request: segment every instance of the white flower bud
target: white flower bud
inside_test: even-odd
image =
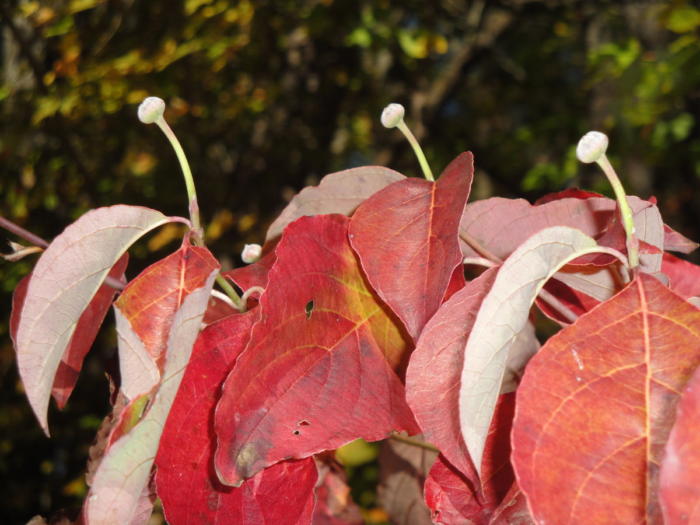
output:
[[[385,107],[382,113],[381,118],[381,122],[384,127],[389,128],[394,128],[402,121],[405,114],[405,109],[401,104],[395,103],[391,103]]]
[[[604,133],[596,131],[590,131],[581,138],[577,146],[576,153],[579,160],[584,163],[592,163],[598,161],[601,156],[605,154],[609,143],[608,137]]]
[[[253,263],[259,260],[262,253],[262,249],[261,245],[257,244],[245,244],[243,249],[241,253],[241,258],[244,263],[249,264]]]
[[[149,124],[153,123],[163,116],[165,108],[165,104],[164,100],[158,97],[146,97],[139,106],[137,114],[139,119],[142,123]]]

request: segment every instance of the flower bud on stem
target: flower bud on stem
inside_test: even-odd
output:
[[[412,148],[419,162],[426,180],[434,182],[434,178],[425,156],[417,140],[411,131],[405,123],[403,117],[405,113],[405,109],[401,104],[393,103],[385,107],[381,116],[381,121],[384,127],[391,128],[397,127],[405,136]]]
[[[204,232],[201,225],[198,202],[192,173],[184,151],[178,139],[164,118],[165,102],[157,97],[147,97],[138,108],[138,119],[147,124],[155,123],[161,130],[169,141],[175,152],[181,167],[184,178],[189,201],[189,211],[193,234],[192,238],[195,245],[204,246]],[[228,281],[219,273],[215,280],[228,296],[239,311],[245,311],[245,304]]]
[[[639,265],[639,241],[635,233],[633,214],[620,180],[606,155],[608,143],[608,137],[600,132],[592,131],[581,137],[576,150],[578,159],[584,163],[596,162],[603,171],[611,184],[617,200],[627,240],[627,246],[629,265],[633,269]]]
[[[190,217],[194,234],[195,244],[203,245],[203,231],[201,226],[195,186],[191,170],[187,159],[183,149],[178,139],[164,118],[165,102],[158,97],[147,97],[140,105],[137,113],[140,121],[147,124],[155,123],[161,130],[169,141],[175,152],[183,173],[185,183],[189,201],[189,207]]]

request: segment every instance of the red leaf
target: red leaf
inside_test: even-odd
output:
[[[347,241],[347,218],[337,215],[301,218],[288,226],[277,248],[277,261],[270,272],[268,286],[261,298],[261,321],[254,326],[250,343],[225,382],[223,394],[216,411],[215,426],[219,440],[215,458],[217,472],[224,483],[236,485],[264,468],[287,458],[304,458],[324,450],[333,449],[359,437],[372,441],[384,438],[393,430],[418,431],[414,419],[404,400],[404,388],[392,367],[397,367],[406,357],[406,343],[398,326],[366,284],[354,254]]]
[[[542,205],[557,200],[568,198],[572,198],[584,200],[590,198],[605,197],[601,194],[575,188],[569,188],[558,192],[547,194],[535,201],[534,206]]]
[[[542,229],[556,225],[573,227],[598,240],[599,244],[626,252],[624,233],[618,217],[616,201],[608,198],[563,198],[535,206],[521,199],[492,198],[468,204],[459,226],[464,257],[482,256],[464,240],[470,237],[492,255],[503,260],[527,239]],[[589,268],[578,268],[568,264],[564,271],[558,272],[555,278],[572,288],[600,301],[607,300],[621,288],[615,266],[610,266],[593,271]],[[635,225],[640,242],[662,250],[664,241],[663,225],[657,208],[647,201],[634,197],[628,197],[634,214]],[[652,253],[648,250],[643,250],[640,259],[644,271],[648,273],[659,272],[661,263],[661,252]]]
[[[52,395],[56,402],[59,409],[64,408],[71,394],[76,383],[85,357],[89,351],[105,318],[117,290],[107,285],[102,285],[78,320],[73,336],[62,357],[57,370],[52,389]],[[16,332],[31,274],[21,280],[14,291],[10,321],[10,333],[12,340],[16,341]],[[128,254],[124,254],[109,272],[109,276],[118,280],[122,279],[128,262]]]
[[[471,523],[478,524],[487,523],[489,512],[478,499],[475,486],[458,470],[448,462],[440,455],[433,466],[425,483],[424,489],[426,503],[431,510],[433,522],[439,525],[449,525],[461,523]]]
[[[491,517],[507,497],[515,481],[513,471],[510,464],[510,432],[515,406],[515,394],[509,393],[500,397],[488,435],[482,465],[482,476],[480,480],[472,466],[462,473],[452,465],[441,454],[426,483],[425,491],[426,501],[433,512],[433,520],[444,524],[462,523],[466,520],[476,524],[493,522]]]
[[[85,501],[86,523],[96,524],[127,523],[134,525],[133,520],[142,500],[144,489],[152,479],[152,467],[164,426],[182,379],[201,325],[218,267],[212,271],[201,288],[192,291],[184,300],[172,320],[161,381],[146,408],[141,419],[124,435],[109,445],[93,477],[89,493]]]
[[[519,484],[537,521],[552,523],[634,523],[660,521],[659,507],[655,497],[658,467],[674,416],[678,394],[700,362],[700,311],[671,292],[652,277],[641,274],[614,298],[602,304],[553,337],[530,362],[518,390],[515,422],[512,434],[513,452],[512,457]]]
[[[463,153],[452,162],[435,183],[417,179],[408,179],[397,182],[378,192],[358,207],[350,222],[350,238],[353,249],[357,252],[369,282],[379,295],[403,321],[410,335],[416,340],[424,326],[443,301],[453,273],[462,262],[458,239],[458,229],[473,177],[473,157],[471,153]]]
[[[411,357],[406,376],[406,398],[428,442],[435,444],[448,461],[464,473],[472,469],[460,429],[458,398],[464,348],[481,302],[495,280],[497,269],[490,269],[469,283],[442,306],[426,326]]]
[[[209,300],[203,321],[203,325],[207,326],[232,315],[233,315],[239,312],[232,306],[230,302],[214,295],[212,295]]]
[[[664,224],[664,239],[663,248],[667,251],[673,251],[687,254],[697,249],[698,245],[696,242],[692,241],[668,226]],[[534,203],[536,206],[546,204],[553,201],[568,198],[574,198],[584,200],[590,198],[604,198],[603,195],[589,191],[572,188],[543,196]],[[657,202],[656,197],[651,197],[646,201],[656,206]]]
[[[218,263],[206,248],[193,246],[186,240],[177,251],[146,268],[128,284],[115,303],[115,305],[141,340],[158,367],[162,369],[162,360],[174,315],[188,294],[201,287],[214,269],[218,267]]]
[[[471,203],[467,206],[460,225],[460,230],[467,233],[498,258],[504,259],[530,236],[547,227],[556,226],[568,226],[576,228],[596,239],[610,239],[608,243],[601,244],[618,249],[624,247],[624,237],[619,220],[616,215],[617,205],[615,200],[607,198],[567,198],[555,200],[539,205],[532,205],[522,199],[508,199],[496,197]],[[651,203],[633,196],[628,198],[634,214],[639,239],[659,248],[663,248],[664,228],[657,229],[654,224],[658,211],[649,216],[649,209],[656,209]],[[471,257],[480,255],[463,242],[462,249],[465,256]]]
[[[700,385],[700,368],[698,368],[685,388],[679,404],[675,423],[670,434],[660,472],[660,497],[665,523],[669,525],[695,523],[700,522],[700,457]]]
[[[700,266],[694,264],[676,257],[668,253],[664,253],[661,271],[669,277],[669,288],[682,297],[688,299],[688,298],[700,296]]]
[[[532,525],[535,523],[531,516],[528,508],[526,499],[516,483],[513,483],[510,490],[492,516],[489,523],[493,525]]]
[[[585,254],[605,250],[576,228],[554,226],[543,230],[532,236],[507,258],[499,269],[495,281],[481,304],[465,347],[463,365],[459,387],[459,411],[462,436],[476,468],[480,469],[482,452],[499,394],[502,390],[504,377],[511,354],[511,349],[517,337],[529,325],[529,314],[541,287],[568,261]]]
[[[593,298],[564,284],[556,279],[552,278],[545,284],[544,289],[555,297],[558,301],[564,305],[576,316],[580,316],[601,303]],[[563,325],[571,324],[571,320],[566,318],[554,307],[538,296],[536,303],[539,309],[549,318]]]
[[[313,489],[317,476],[316,468],[312,459],[296,462],[284,462],[265,470],[237,489],[222,485],[217,479],[213,464],[214,442],[214,408],[219,397],[221,384],[248,340],[251,327],[260,314],[257,309],[244,314],[231,316],[209,326],[200,334],[163,432],[155,462],[157,467],[156,478],[157,493],[163,502],[165,516],[170,524],[203,523],[236,523],[261,524],[310,522],[313,505]]]
[[[470,482],[440,455],[425,483],[425,496],[427,504],[432,510],[432,520],[438,525],[456,525],[460,524],[487,525],[527,525],[534,524],[529,512],[525,498],[515,482],[511,486],[510,490],[495,509],[480,504]]]

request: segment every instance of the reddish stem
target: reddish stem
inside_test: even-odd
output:
[[[9,220],[1,216],[0,217],[0,226],[35,246],[38,246],[42,248],[46,248],[50,245],[46,240],[32,233]],[[104,283],[117,290],[123,290],[126,284],[121,281],[110,276],[106,276]]]

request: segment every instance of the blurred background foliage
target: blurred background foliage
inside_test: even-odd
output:
[[[586,130],[599,129],[611,135],[610,155],[630,193],[657,197],[667,222],[691,238],[700,239],[700,129],[700,10],[695,2],[510,0],[425,2],[414,0],[239,0],[1,0],[0,11],[0,214],[49,239],[90,208],[118,203],[151,206],[172,214],[186,215],[186,195],[174,154],[156,128],[141,125],[135,118],[137,104],[147,95],[158,95],[168,102],[167,118],[178,135],[193,165],[210,246],[226,265],[235,264],[243,242],[261,242],[267,224],[295,192],[329,172],[362,164],[384,164],[410,175],[419,174],[416,160],[398,132],[382,129],[378,117],[387,102],[398,101],[407,107],[407,119],[438,173],[459,151],[473,150],[478,168],[471,200],[496,195],[536,198],[545,192],[576,185],[607,193],[605,181],[594,168],[578,164],[573,150],[578,139]],[[90,441],[108,406],[104,367],[114,356],[114,337],[105,330],[89,359],[67,411],[50,415],[54,439],[44,439],[23,397],[5,322],[0,323],[2,406],[0,413],[0,474],[5,481],[0,503],[4,523],[22,523],[35,514],[77,507],[85,490],[82,474]],[[177,247],[177,231],[166,229],[137,245],[128,276]],[[8,319],[11,290],[33,261],[1,264],[2,320]]]

